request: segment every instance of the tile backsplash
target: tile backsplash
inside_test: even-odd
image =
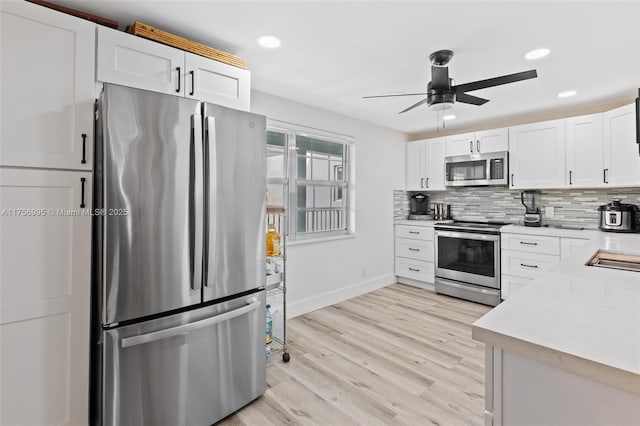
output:
[[[624,203],[640,205],[640,186],[631,188],[601,189],[573,189],[541,190],[541,199],[543,218],[543,224],[580,226],[597,230],[599,214],[597,208],[601,205],[609,203],[613,199],[619,199]],[[493,220],[514,223],[521,223],[525,209],[520,200],[521,191],[512,190],[501,187],[457,187],[449,189],[445,192],[425,193],[429,198],[430,203],[445,203],[450,204],[453,218],[459,220],[475,220],[482,221]],[[412,193],[401,190],[393,190],[394,214],[394,219],[406,219],[409,212],[409,198]],[[545,207],[554,207],[554,217],[545,217]]]

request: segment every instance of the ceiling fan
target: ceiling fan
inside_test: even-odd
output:
[[[453,51],[449,50],[440,50],[430,54],[432,80],[428,84],[426,93],[397,94],[369,96],[362,97],[365,99],[404,96],[411,96],[426,95],[426,98],[399,112],[404,113],[426,103],[430,109],[437,110],[442,110],[451,109],[455,101],[475,105],[482,105],[490,100],[466,94],[468,92],[490,87],[536,78],[537,74],[536,70],[531,70],[502,76],[459,85],[453,85],[453,80],[449,77],[447,65],[453,56]]]

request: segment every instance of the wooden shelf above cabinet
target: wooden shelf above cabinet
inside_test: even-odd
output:
[[[236,56],[188,39],[170,33],[146,24],[137,21],[131,26],[127,27],[127,32],[145,38],[211,59],[234,66],[239,68],[246,69],[247,65],[245,60]]]

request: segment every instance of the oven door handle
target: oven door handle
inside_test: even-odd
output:
[[[499,235],[490,234],[470,233],[439,230],[435,230],[435,236],[438,237],[440,236],[444,237],[455,238],[476,240],[491,241],[499,241],[500,237]]]

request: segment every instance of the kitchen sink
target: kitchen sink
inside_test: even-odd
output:
[[[622,253],[604,250],[598,250],[589,260],[585,265],[590,266],[630,271],[640,272],[640,255],[636,254],[632,254]]]

